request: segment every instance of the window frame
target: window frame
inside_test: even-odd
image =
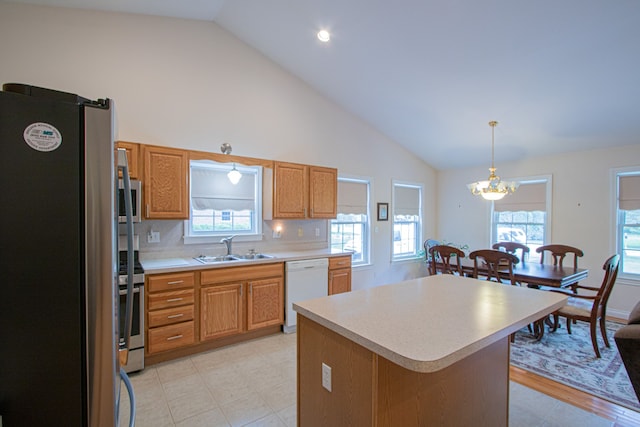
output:
[[[220,238],[234,234],[234,241],[259,241],[263,239],[262,233],[263,223],[263,167],[259,165],[246,165],[218,162],[211,160],[191,160],[189,164],[189,218],[184,221],[184,244],[193,244],[219,243]],[[236,169],[244,174],[249,173],[255,173],[254,190],[254,201],[255,217],[252,222],[254,223],[250,232],[245,232],[237,230],[233,230],[222,232],[194,232],[192,229],[192,201],[191,186],[193,181],[191,174],[192,162],[208,164],[212,169],[229,170],[235,165]]]
[[[640,175],[640,165],[628,167],[618,168],[611,169],[611,206],[612,210],[611,219],[611,243],[614,253],[620,254],[621,258],[620,263],[621,267],[618,273],[618,279],[622,279],[627,284],[640,286],[640,274],[625,272],[623,271],[624,261],[623,239],[622,237],[624,224],[620,224],[622,215],[619,206],[619,198],[620,182],[619,178],[622,176],[636,176]]]
[[[509,179],[509,181],[516,181],[523,185],[545,183],[545,215],[543,239],[542,245],[548,244],[551,240],[552,208],[552,199],[553,179],[553,175],[542,175],[538,176],[532,176]],[[495,221],[496,214],[494,201],[493,203],[492,201],[490,211],[490,238],[489,247],[498,242],[497,238],[498,234],[498,225],[500,224]],[[529,259],[535,256],[535,247],[530,247]]]
[[[392,197],[389,215],[391,224],[390,231],[390,248],[391,262],[399,262],[424,258],[421,253],[423,240],[423,210],[424,186],[422,183],[397,180],[392,180]],[[412,188],[418,190],[418,208],[417,221],[411,223],[415,223],[415,246],[413,249],[413,253],[400,255],[396,255],[395,250],[395,227],[397,223],[396,218],[396,187]]]
[[[362,252],[362,261],[354,261],[352,258],[352,267],[366,266],[371,264],[371,194],[372,182],[371,178],[365,177],[358,177],[350,175],[338,175],[338,181],[351,182],[366,185],[366,199],[367,197],[366,206],[367,206],[366,221],[362,222],[354,222],[338,221],[337,217],[329,221],[329,232],[328,243],[330,250],[332,246],[332,228],[334,224],[363,224],[362,239],[363,239]]]

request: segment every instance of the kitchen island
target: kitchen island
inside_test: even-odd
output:
[[[298,426],[350,425],[355,426],[480,426],[508,426],[508,415],[510,334],[558,309],[566,303],[566,297],[554,293],[446,275],[439,275],[301,302],[294,305],[298,315],[298,371],[297,382]]]

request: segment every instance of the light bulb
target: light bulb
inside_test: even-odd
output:
[[[233,169],[227,174],[228,178],[233,185],[239,184],[238,183],[242,177],[242,175],[236,168],[234,163]]]

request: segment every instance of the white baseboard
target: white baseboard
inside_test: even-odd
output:
[[[608,317],[625,320],[628,319],[630,313],[631,312],[627,311],[612,309],[607,309],[607,317]]]

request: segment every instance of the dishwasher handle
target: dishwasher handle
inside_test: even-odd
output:
[[[285,268],[287,272],[296,271],[302,271],[312,269],[328,269],[328,258],[316,258],[312,259],[295,261],[289,261],[285,263]]]

